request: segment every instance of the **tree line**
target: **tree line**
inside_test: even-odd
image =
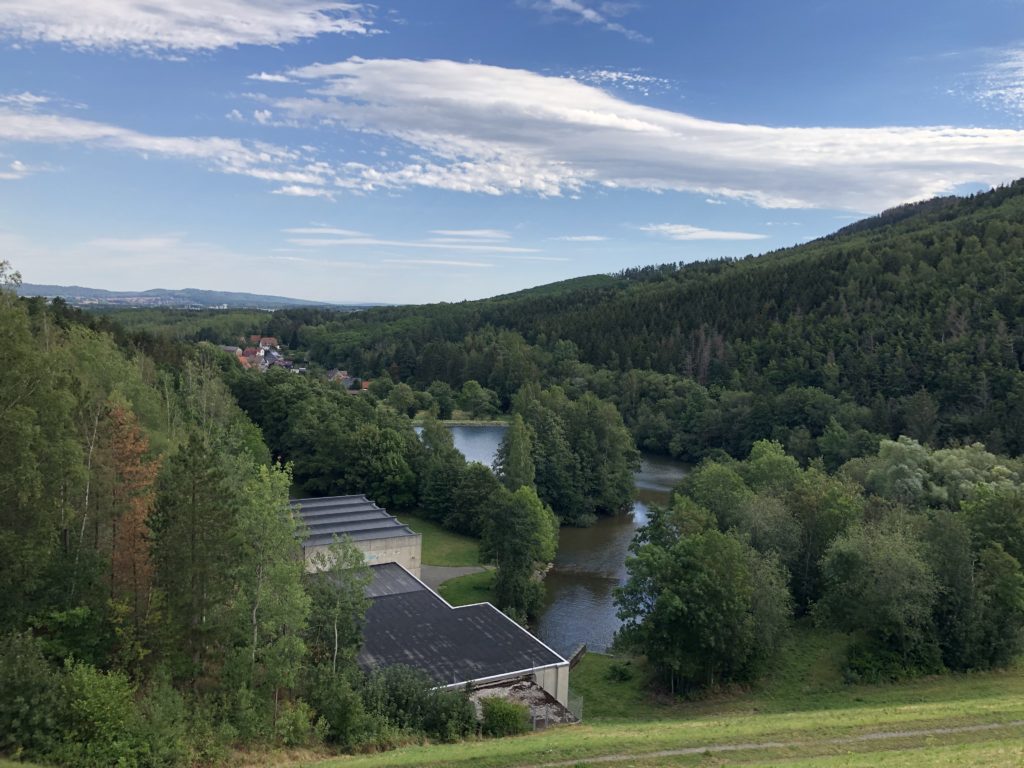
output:
[[[683,481],[670,506],[656,511],[632,544],[628,583],[616,594],[623,625],[617,642],[650,658],[673,688],[684,689],[757,679],[775,655],[795,616],[849,636],[845,664],[846,680],[876,682],[944,671],[988,669],[1012,664],[1024,647],[1024,462],[991,454],[982,444],[933,450],[905,436],[897,441],[884,440],[873,455],[852,459],[830,474],[819,460],[804,468],[776,442],[757,442],[746,460],[708,460]]]

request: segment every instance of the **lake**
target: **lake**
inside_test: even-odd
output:
[[[593,651],[607,650],[620,623],[616,616],[612,590],[626,581],[625,560],[636,528],[646,522],[649,504],[667,504],[671,490],[686,474],[687,465],[662,456],[643,454],[640,468],[635,477],[635,500],[631,511],[610,517],[602,517],[590,528],[565,527],[560,530],[558,555],[546,578],[546,605],[534,628],[538,636],[557,651],[568,657],[583,642]],[[450,426],[455,445],[467,458],[490,466],[506,429],[505,425]]]

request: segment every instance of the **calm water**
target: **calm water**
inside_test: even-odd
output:
[[[625,560],[636,528],[646,522],[649,504],[667,503],[672,489],[686,473],[686,465],[661,456],[643,455],[641,467],[635,477],[635,501],[631,512],[600,519],[590,528],[564,528],[560,530],[559,549],[553,568],[546,577],[546,607],[538,619],[535,629],[540,638],[564,655],[570,654],[583,642],[592,650],[600,651],[608,648],[620,623],[615,614],[612,589],[626,581]],[[456,447],[469,459],[491,465],[505,430],[503,426],[466,427],[451,427]]]

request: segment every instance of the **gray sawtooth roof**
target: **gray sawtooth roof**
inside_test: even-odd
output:
[[[398,564],[389,563],[371,566],[373,577],[366,594],[373,599],[366,614],[363,636],[364,642],[357,661],[366,669],[401,664],[418,668],[426,673],[439,685],[462,683],[566,663],[564,659],[489,603],[453,607]]]
[[[299,513],[307,530],[307,536],[304,542],[305,547],[330,544],[335,536],[340,537],[347,535],[356,541],[418,535],[364,495],[351,495],[316,498],[294,499],[290,503]]]

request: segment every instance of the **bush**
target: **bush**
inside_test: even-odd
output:
[[[480,700],[483,714],[481,728],[482,733],[487,736],[499,737],[522,734],[529,729],[530,722],[529,711],[526,706],[497,697],[487,697]]]
[[[623,663],[613,663],[609,666],[604,675],[607,680],[611,682],[627,682],[633,678],[633,672],[630,666],[631,662],[627,661]]]
[[[349,675],[334,672],[330,666],[324,665],[310,670],[306,691],[308,700],[326,722],[327,728],[325,735],[326,740],[347,748],[362,742],[370,725],[364,704],[358,688],[358,682],[354,682]]]
[[[140,735],[146,746],[147,756],[145,763],[153,768],[171,768],[188,765],[192,762],[192,740],[188,707],[183,696],[164,679],[153,685],[138,705],[142,718]]]
[[[374,671],[367,679],[364,695],[366,709],[372,715],[402,730],[421,730],[431,704],[433,682],[425,673],[410,667],[396,665]]]
[[[40,641],[27,633],[9,635],[0,639],[0,715],[0,753],[31,758],[44,757],[54,752],[59,740],[61,728],[61,682],[58,672],[51,668],[44,658]]]
[[[78,768],[136,768],[146,751],[142,736],[141,719],[133,697],[133,690],[127,677],[119,672],[104,673],[87,664],[67,662],[64,679],[64,693],[67,719],[62,723],[64,730],[64,742],[58,753],[61,764]]]
[[[323,742],[329,727],[327,721],[323,718],[316,719],[316,714],[308,704],[300,699],[294,702],[287,702],[282,706],[277,718],[276,727],[277,736],[281,744],[286,747],[312,746]]]
[[[476,730],[476,717],[475,710],[466,692],[453,690],[433,690],[431,696],[432,700],[423,724],[423,730],[430,737],[441,741],[452,742],[465,738]]]

